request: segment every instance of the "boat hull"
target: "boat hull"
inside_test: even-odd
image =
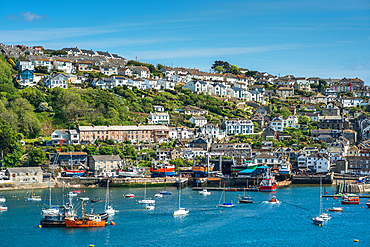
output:
[[[48,219],[47,217],[40,219],[40,225],[44,227],[66,227],[65,219],[64,218],[62,219]]]
[[[78,176],[80,177],[84,175],[86,171],[87,170],[66,170],[65,173],[66,171],[66,176]]]
[[[234,206],[234,205],[230,203],[225,203],[227,204],[220,204],[217,206],[221,207],[225,207],[229,208]]]
[[[259,190],[262,192],[272,192],[277,190],[277,184],[274,184],[270,186],[260,186]]]
[[[365,204],[368,206],[366,207],[370,208],[370,202],[369,202]]]
[[[241,203],[253,203],[253,200],[242,199],[238,201]]]
[[[102,220],[103,221],[88,220],[76,219],[72,220],[68,219],[65,219],[66,227],[75,228],[92,227],[104,227],[106,224],[106,222]]]
[[[359,204],[359,201],[343,201],[342,199],[341,204]]]
[[[317,217],[316,218],[312,218],[312,223],[317,225],[322,226],[325,222],[326,221],[321,218]]]

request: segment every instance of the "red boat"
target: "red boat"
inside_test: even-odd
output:
[[[226,188],[225,191],[237,191],[237,188]]]
[[[341,203],[344,204],[357,204],[361,203],[359,201],[359,197],[351,196],[350,198],[346,193],[342,198]]]
[[[259,190],[263,192],[271,192],[276,191],[277,187],[277,184],[274,177],[269,173],[266,173],[265,178],[263,178],[263,179],[260,186]]]
[[[369,209],[370,207],[370,199],[366,204],[368,207]]]
[[[150,168],[150,172],[151,172],[153,177],[159,177],[174,176],[175,174],[175,165],[170,164],[166,163],[167,164],[161,164],[155,165]]]

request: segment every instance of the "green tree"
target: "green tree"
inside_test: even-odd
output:
[[[6,123],[2,120],[2,122],[0,119],[0,148],[3,152],[4,156],[7,156],[7,154],[13,152],[12,147],[16,145],[16,138],[10,125]]]
[[[302,115],[298,117],[299,124],[307,124],[312,120],[307,116]]]
[[[88,147],[87,145],[84,151],[87,152],[88,156],[91,157],[93,155],[98,155],[99,153],[99,151],[96,147],[96,146],[89,145]]]
[[[214,72],[215,71],[219,73],[222,73],[226,70],[221,66],[218,66],[214,68]]]
[[[33,147],[31,151],[29,153],[29,162],[30,166],[37,166],[45,163],[46,159],[46,155],[44,151],[39,148],[35,147]]]
[[[0,84],[8,84],[12,83],[13,79],[12,78],[12,69],[10,64],[6,62],[4,56],[0,54]]]
[[[258,129],[259,128],[259,124],[257,122],[253,122],[254,126],[254,130]]]
[[[218,66],[222,66],[227,73],[230,69],[230,64],[228,62],[224,61],[217,61],[217,59],[211,67],[211,69],[216,70],[214,69]]]
[[[109,146],[101,146],[99,149],[99,154],[102,155],[112,155],[113,153],[113,148]]]
[[[231,65],[230,70],[229,72],[236,75],[240,74],[239,68],[235,65]]]
[[[282,108],[281,108],[279,112],[282,117],[286,118],[290,116],[291,114],[291,113],[288,108],[284,107]]]

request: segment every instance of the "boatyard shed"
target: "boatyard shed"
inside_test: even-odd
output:
[[[41,168],[39,167],[17,167],[15,168],[7,168],[6,173],[5,171],[6,176],[8,176],[10,181],[14,183],[42,183],[43,181],[43,172]]]

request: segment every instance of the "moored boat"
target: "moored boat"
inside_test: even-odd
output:
[[[341,204],[357,204],[361,203],[359,201],[359,197],[355,196],[349,196],[346,194],[343,196],[342,197]]]
[[[313,224],[319,225],[320,226],[324,225],[325,221],[324,219],[319,216],[317,216],[311,219]]]
[[[127,167],[129,168],[119,170],[118,173],[120,177],[136,178],[140,177],[144,177],[144,172],[145,172],[144,168],[138,167]]]
[[[8,207],[1,205],[0,206],[0,211],[7,211],[8,209]]]
[[[277,184],[274,177],[269,173],[271,172],[267,172],[264,177],[260,185],[259,191],[260,190],[262,192],[272,192],[277,190]]]
[[[277,196],[273,196],[269,201],[269,203],[274,203],[272,204],[278,203],[279,203],[279,202],[276,197]]]
[[[86,170],[65,170],[66,176],[74,177],[75,176],[82,177],[86,172]]]
[[[103,201],[98,197],[93,198],[95,199],[91,199],[92,204],[93,203],[100,202]]]
[[[226,201],[225,194],[225,190],[223,190],[223,192],[221,194],[220,200],[218,205],[216,206],[222,207],[226,207],[230,208],[228,207],[232,207],[234,206],[231,202],[229,203],[224,202]],[[223,203],[221,203],[222,197],[223,199]]]
[[[65,222],[67,227],[79,228],[86,227],[103,227],[106,225],[106,221],[104,219],[103,220],[101,215],[92,213],[91,214],[87,214],[85,213],[86,209],[86,205],[89,199],[90,198],[81,198],[82,202],[81,201],[82,207],[82,215],[80,218],[75,216],[75,215],[65,217]]]
[[[241,203],[253,203],[253,199],[249,196],[245,196],[247,197],[243,197],[238,201]]]
[[[153,204],[147,204],[145,208],[147,210],[154,210],[155,209],[155,205]]]
[[[286,161],[283,161],[280,165],[278,171],[280,176],[281,175],[291,175],[291,166],[290,162]]]
[[[163,190],[159,192],[161,193],[159,194],[166,195],[170,195],[173,193],[165,190]]]
[[[0,203],[2,203],[6,202],[6,198],[3,196],[1,197],[0,198]]]
[[[208,173],[213,171],[214,165],[195,165],[193,166],[192,167],[192,171],[195,177],[205,177],[209,174]]]
[[[163,197],[163,195],[159,193],[158,193],[154,195],[154,197],[158,197],[159,198]]]
[[[328,209],[330,211],[343,211],[343,208],[341,207],[333,207]]]
[[[168,163],[164,163],[162,164],[158,164],[154,165],[150,168],[150,172],[151,172],[153,177],[159,177],[174,176],[175,174],[175,165],[173,165]]]
[[[206,190],[208,189],[204,189],[197,194],[202,195],[209,195],[212,193],[209,191]]]
[[[135,195],[130,193],[128,194],[126,194],[125,197],[127,197],[131,198],[135,197]]]

